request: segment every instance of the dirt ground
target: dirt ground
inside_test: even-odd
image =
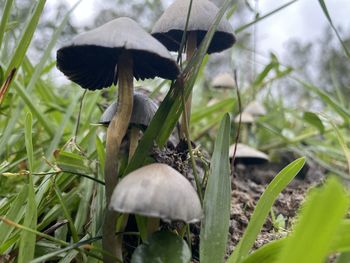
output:
[[[232,174],[232,197],[228,247],[227,256],[232,252],[242,236],[259,199],[266,187],[277,174],[280,171],[287,165],[299,157],[288,151],[280,152],[280,158],[278,162],[269,162],[264,164],[252,165],[237,163]],[[254,250],[269,242],[283,237],[287,234],[306,195],[310,188],[320,184],[323,180],[325,171],[315,164],[307,163],[291,183],[278,197],[273,207],[274,220],[271,212],[268,217],[254,245]],[[183,174],[194,184],[191,168],[184,164],[187,147],[181,143],[175,148],[170,147],[165,151],[157,152],[153,155],[158,162],[164,162],[172,166]],[[193,233],[192,250],[194,262],[199,259],[199,236],[200,224],[191,225],[191,232]],[[198,171],[202,177],[204,173],[199,161],[198,164]]]
[[[260,197],[268,184],[280,170],[282,170],[285,166],[296,158],[292,153],[287,153],[287,158],[283,157],[279,163],[268,163],[261,165],[251,165],[237,164],[232,175],[232,197],[228,247],[227,256],[230,255],[241,238],[248,224],[252,214]],[[256,249],[272,241],[286,236],[295,218],[299,208],[303,201],[309,189],[320,184],[323,180],[325,171],[313,164],[307,164],[290,184],[278,197],[273,207],[274,221],[270,213],[252,249]],[[193,244],[193,254],[194,260],[198,259],[198,249],[199,241],[196,235]],[[199,225],[192,227],[193,233],[199,234]]]
[[[299,157],[290,152],[281,152],[279,163],[270,162],[258,165],[247,165],[240,163],[236,164],[232,176],[232,197],[228,246],[227,255],[230,255],[241,238],[259,199],[268,184],[274,177],[280,171],[287,165]],[[273,207],[274,221],[271,212],[252,248],[256,249],[269,242],[285,236],[293,223],[299,208],[303,201],[309,189],[320,184],[323,180],[324,170],[313,164],[307,163],[298,175],[282,193],[278,197]],[[176,169],[187,177],[195,187],[194,181],[191,169],[188,163],[187,147],[186,144],[180,142],[176,147],[170,144],[165,150],[155,149],[152,155],[156,162],[166,163]],[[190,225],[190,229],[192,234],[192,250],[193,262],[199,262],[199,243],[200,223]],[[197,168],[200,178],[204,176],[203,164],[199,161],[197,164]],[[167,228],[174,229],[179,224],[163,224],[162,228]],[[133,246],[131,241],[128,251],[131,256]]]

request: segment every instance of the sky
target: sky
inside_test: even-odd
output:
[[[271,51],[279,55],[286,51],[286,44],[288,40],[293,39],[305,42],[316,41],[324,30],[328,23],[320,7],[318,0],[300,0],[283,10],[256,24],[256,52],[266,55]],[[327,7],[335,25],[350,30],[350,0],[325,0]],[[91,25],[91,17],[97,13],[98,7],[103,7],[103,1],[89,0],[83,0],[73,13],[73,23],[80,25]],[[259,0],[257,7],[261,15],[263,15],[277,8],[285,3],[289,2],[289,0]],[[65,0],[69,5],[73,6],[76,0]],[[255,1],[250,0],[254,5]],[[172,1],[166,1],[170,3]]]

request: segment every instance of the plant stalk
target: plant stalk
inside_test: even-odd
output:
[[[189,32],[187,37],[186,50],[186,57],[187,63],[191,60],[196,50],[197,46],[197,36],[196,32]],[[187,116],[187,124],[189,128],[191,111],[192,97],[192,90],[187,100],[185,105],[185,109]],[[185,138],[185,119],[183,115],[182,114],[181,121],[180,132],[180,136],[181,138]]]
[[[122,140],[126,134],[132,113],[133,103],[133,63],[131,55],[128,51],[124,51],[120,56],[118,63],[118,80],[119,84],[118,103],[119,106],[115,115],[109,125],[107,130],[106,149],[105,171],[104,172],[105,180],[106,208],[103,229],[102,247],[105,251],[116,256],[122,262],[122,246],[121,236],[115,236],[116,228],[116,221],[118,213],[114,211],[110,211],[108,208],[110,202],[111,196],[118,181],[118,157]],[[104,263],[112,263],[116,262],[114,258],[104,255]]]

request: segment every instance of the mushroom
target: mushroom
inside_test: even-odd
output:
[[[156,103],[151,99],[142,93],[136,91],[133,96],[133,106],[132,113],[130,121],[130,124],[140,127],[143,130],[148,126],[156,111],[158,107]],[[107,108],[103,113],[98,123],[108,126],[110,123],[118,108],[118,103],[115,101],[109,106]]]
[[[256,117],[264,115],[266,115],[266,110],[264,106],[259,102],[255,100],[251,102],[250,102],[243,111],[243,112],[248,113]]]
[[[269,161],[269,159],[268,155],[249,146],[244,144],[238,143],[235,158],[235,162],[237,163],[241,163],[249,165],[250,164],[261,164]],[[235,144],[234,144],[230,146],[229,151],[229,158],[233,158],[234,151],[235,147]]]
[[[239,123],[240,120],[240,118],[242,123],[251,124],[254,122],[254,116],[251,114],[247,112],[243,111],[241,114],[241,118],[240,115],[237,115],[234,120],[235,123]]]
[[[189,0],[176,0],[173,4],[168,7],[153,27],[151,34],[161,42],[171,51],[179,51],[180,46],[183,33],[184,33],[188,10],[189,10]],[[219,10],[213,3],[207,0],[193,0],[191,10],[187,31],[187,55],[191,56],[186,58],[187,60],[191,58],[195,50],[201,43],[212,24]],[[231,47],[235,42],[235,38],[232,27],[226,19],[222,19],[218,25],[208,49],[208,54],[216,52],[220,52]]]
[[[235,86],[235,82],[231,74],[227,73],[221,73],[214,77],[214,78],[212,81],[211,85],[215,88],[231,89],[232,88]]]
[[[188,11],[189,11],[189,0],[177,0],[168,7],[153,27],[151,34],[166,46],[171,51],[179,51],[183,33],[185,29]],[[207,0],[193,0],[187,29],[186,42],[186,58],[188,62],[191,59],[196,49],[201,43],[212,24],[219,10],[213,3]],[[226,19],[222,19],[218,25],[208,49],[208,54],[216,52],[220,52],[231,47],[235,42],[235,38],[232,27]],[[187,117],[187,125],[189,122],[191,110],[192,92],[186,101],[185,110]],[[183,136],[185,123],[182,117],[181,136]]]
[[[199,221],[202,217],[202,211],[200,201],[196,192],[188,180],[173,168],[165,164],[158,163],[154,163],[138,169],[125,176],[119,183],[114,190],[109,206],[112,210],[125,213],[137,214],[153,218],[151,220],[157,218],[159,225],[159,218],[167,222],[174,221],[182,221],[188,223],[193,223]]]
[[[95,29],[77,36],[73,39],[72,43],[61,48],[57,52],[57,67],[71,80],[77,83],[83,88],[93,90],[108,87],[118,82],[119,89],[118,96],[118,104],[123,106],[118,108],[107,130],[105,171],[106,199],[108,204],[118,178],[118,155],[121,142],[126,133],[132,111],[133,99],[133,76],[137,79],[153,78],[157,76],[168,79],[175,79],[179,72],[177,65],[166,48],[158,41],[141,28],[135,21],[125,16],[111,21]],[[116,239],[115,234],[115,223],[117,215],[107,210],[103,227],[103,248],[109,252],[115,254]],[[106,257],[105,262],[113,262],[110,257]]]
[[[251,132],[251,127],[255,120],[254,116],[244,111],[240,114],[242,115],[237,115],[234,120],[234,121],[237,125],[241,119],[242,127],[242,133],[241,140],[243,143],[247,143],[249,139]]]
[[[132,113],[129,126],[130,128],[130,138],[129,161],[137,148],[139,132],[140,130],[144,131],[146,129],[154,115],[157,109],[157,104],[147,96],[141,93],[135,92],[133,96],[133,106]],[[103,113],[98,123],[108,126],[113,118],[118,109],[118,102],[113,102]]]

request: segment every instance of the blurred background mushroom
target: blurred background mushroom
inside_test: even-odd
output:
[[[227,90],[225,89],[231,89],[235,87],[235,82],[231,74],[229,73],[220,73],[214,77],[211,83],[211,85],[215,88]]]
[[[241,163],[245,165],[260,164],[261,164],[265,163],[269,161],[269,156],[264,153],[256,149],[244,144],[238,143],[235,158],[235,163]],[[229,158],[233,158],[234,151],[235,147],[235,144],[234,144],[230,146],[229,151]]]
[[[234,120],[235,124],[239,125],[239,122],[241,122],[240,139],[241,142],[244,143],[249,143],[251,135],[251,129],[253,122],[254,124],[255,119],[253,115],[247,112],[243,111],[241,114],[236,116]]]
[[[253,116],[257,117],[261,116],[266,115],[267,112],[266,109],[259,101],[255,100],[253,101],[252,101],[244,108],[243,112],[251,114]]]

